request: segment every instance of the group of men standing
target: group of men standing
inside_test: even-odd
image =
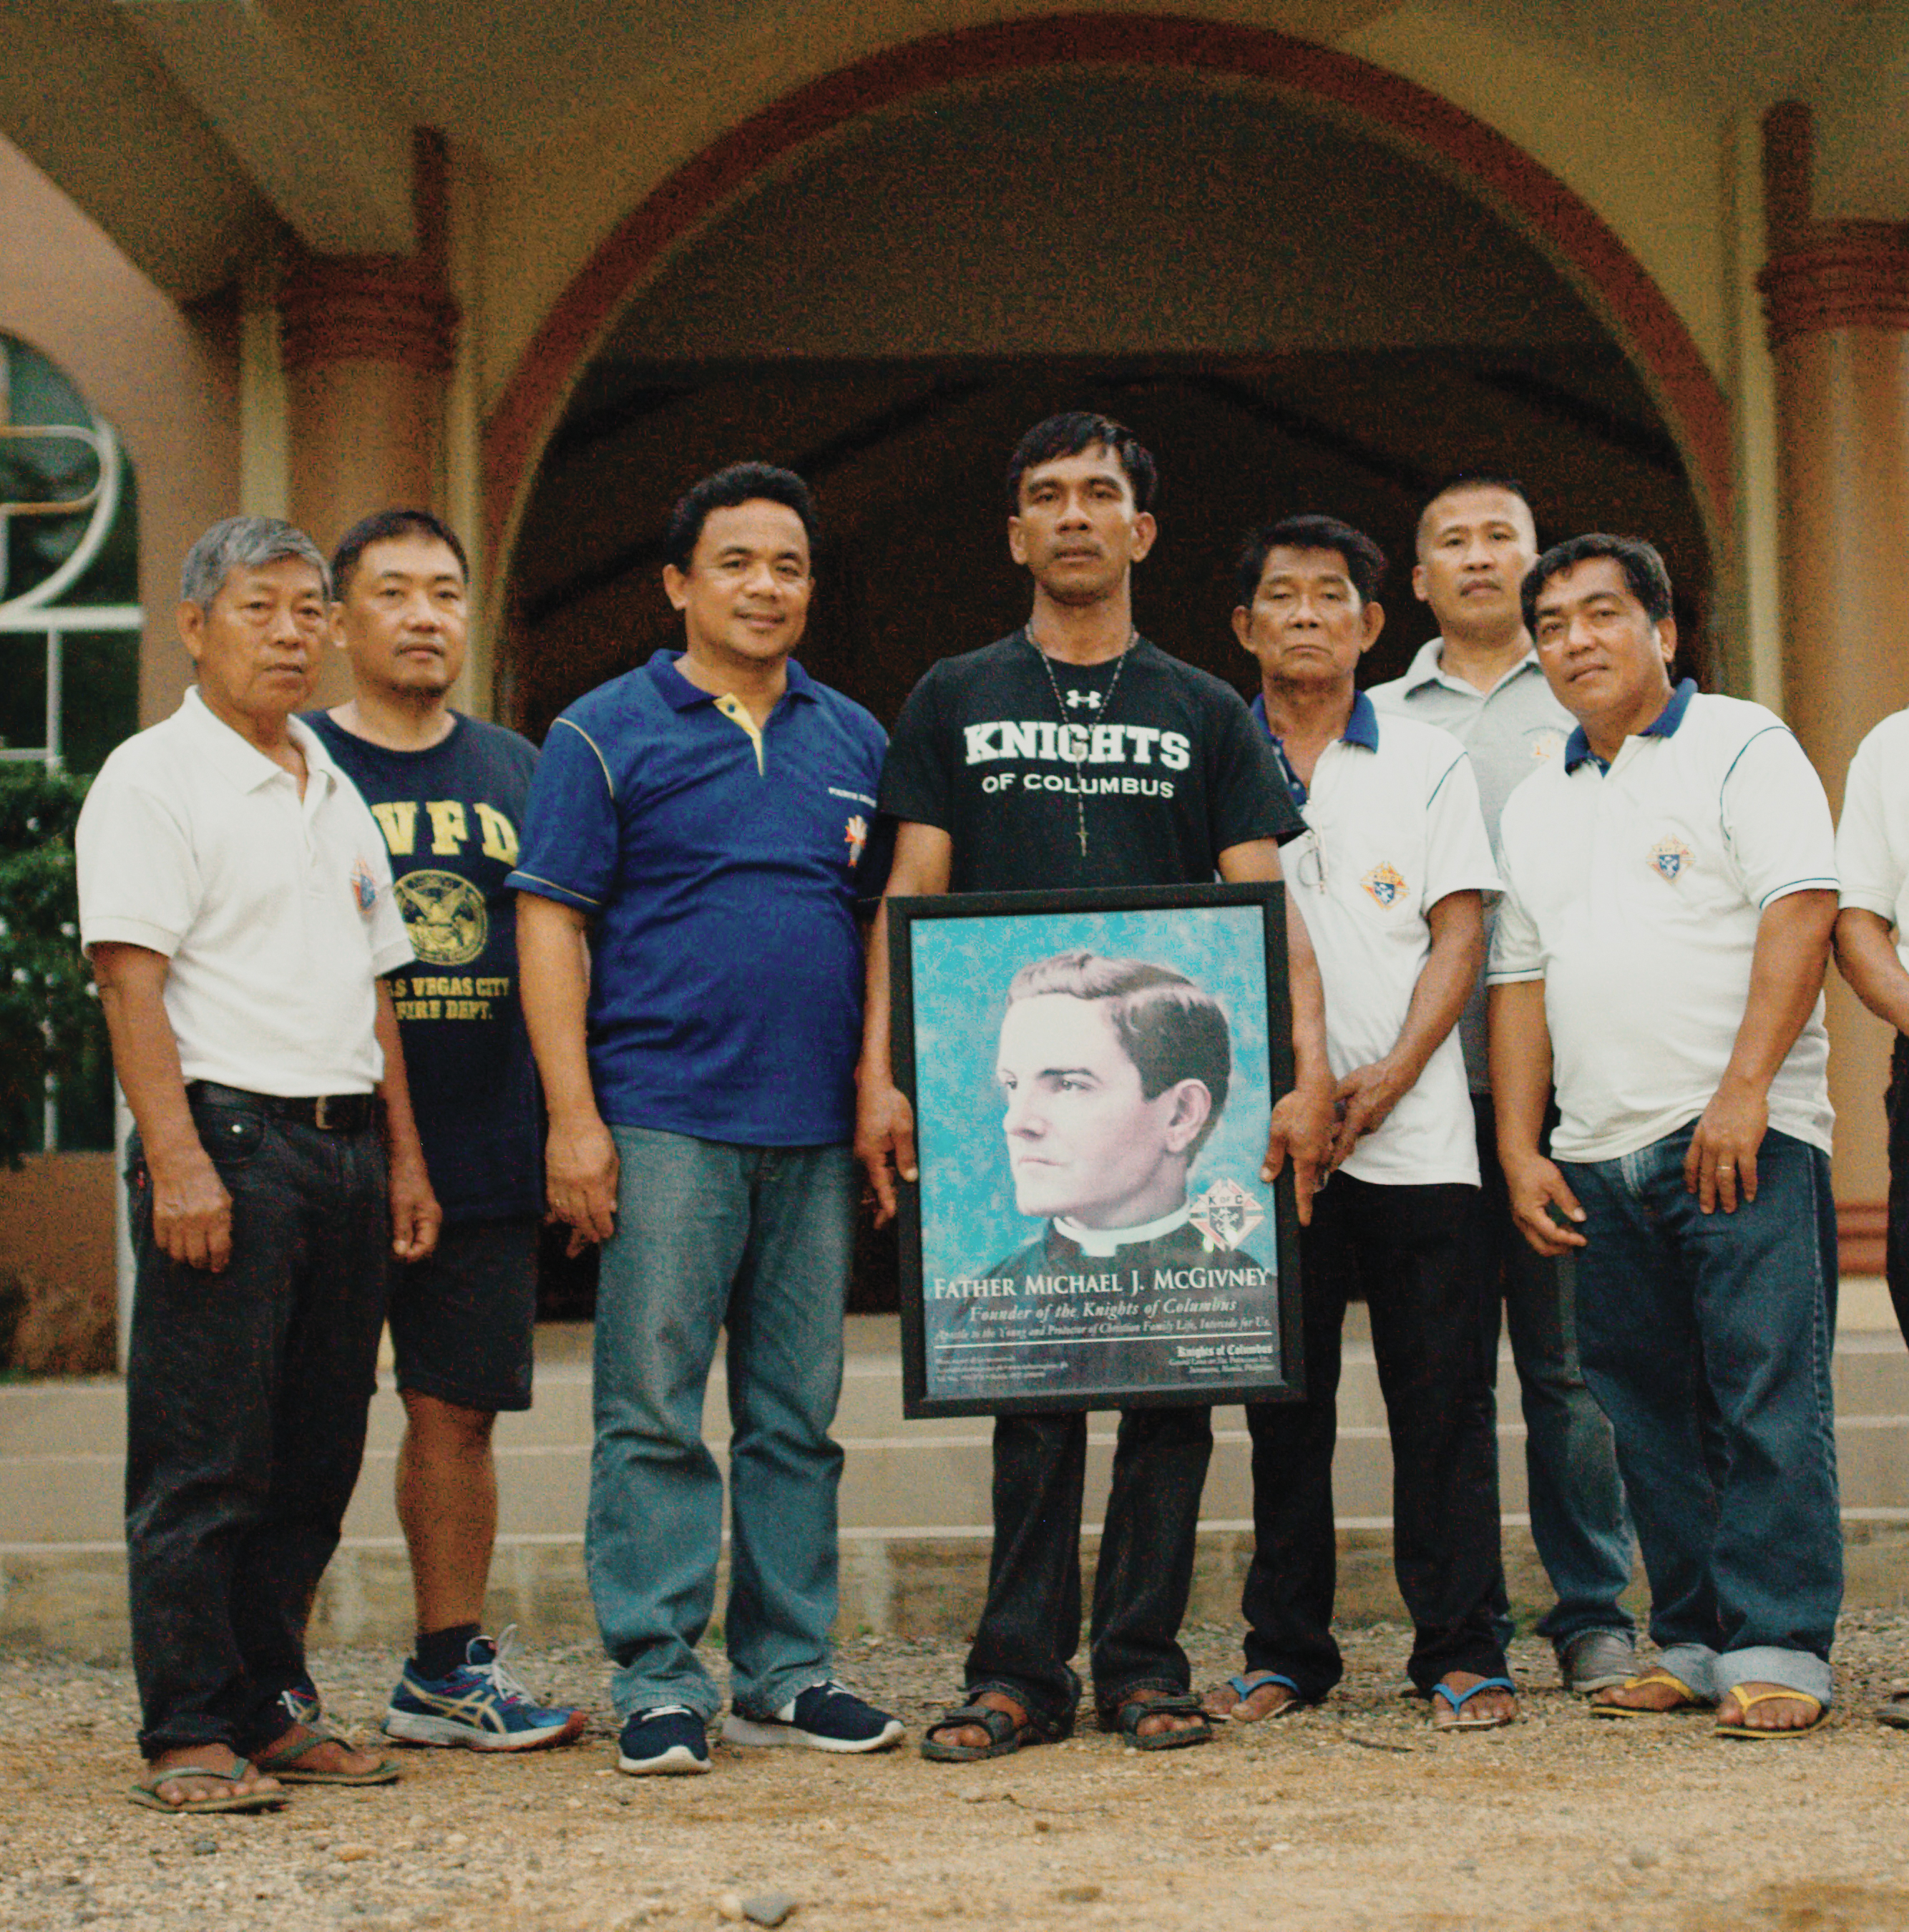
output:
[[[1541,1628],[1597,1714],[1714,1705],[1729,1736],[1793,1735],[1826,1714],[1841,1555],[1828,1376],[1835,1278],[1820,988],[1837,902],[1827,805],[1793,738],[1761,709],[1670,685],[1670,585],[1648,544],[1588,536],[1539,556],[1531,508],[1509,478],[1461,478],[1424,506],[1412,583],[1440,626],[1402,679],[1361,694],[1355,674],[1384,623],[1377,547],[1331,518],[1295,516],[1256,531],[1241,554],[1234,631],[1259,673],[1254,704],[1137,634],[1131,577],[1154,542],[1153,459],[1123,425],[1073,412],[1030,430],[1008,466],[1008,548],[1034,586],[1027,623],[923,678],[893,733],[794,662],[814,588],[815,510],[799,478],[752,463],[704,478],[673,513],[663,581],[685,638],[567,710],[542,749],[449,708],[465,643],[465,560],[452,532],[421,512],[368,518],[326,562],[289,526],[233,518],[188,559],[179,626],[200,674],[181,711],[113,753],[91,792],[79,834],[83,921],[137,1134],[128,1156],[137,1280],[129,1380],[128,1543],[147,1804],[178,1811],[275,1806],[291,1782],[388,1782],[397,1766],[329,1732],[304,1660],[304,1625],[356,1478],[386,1305],[407,1423],[397,1476],[419,1629],[384,1726],[403,1742],[527,1749],[576,1737],[583,1714],[537,1706],[480,1626],[497,1505],[489,1436],[497,1412],[528,1406],[539,1219],[602,1246],[587,1561],[629,1774],[704,1772],[720,1695],[698,1653],[713,1610],[725,1496],[701,1415],[719,1339],[731,1407],[728,1741],[859,1753],[892,1747],[902,1728],[833,1676],[843,1315],[860,1173],[885,1219],[918,1172],[911,1108],[893,1077],[884,896],[1284,880],[1289,902],[1294,1084],[1271,1110],[1262,1179],[1292,1164],[1301,1238],[1306,1401],[1250,1406],[1256,1532],[1242,1673],[1199,1698],[1180,1642],[1212,1431],[1201,1406],[1136,1406],[1121,1414],[1088,1631],[1095,1715],[1140,1750],[1175,1748],[1319,1701],[1333,1689],[1334,1399],[1347,1303],[1365,1299],[1394,1445],[1397,1570],[1415,1631],[1409,1675],[1443,1729],[1511,1722],[1493,1397],[1502,1299],[1523,1397],[1534,1538],[1558,1598]],[[989,1584],[961,1697],[921,1741],[931,1760],[986,1759],[1068,1735],[1079,1706],[1084,1413],[997,1418]],[[1132,743],[1184,747],[1172,786],[1022,784],[1060,734],[974,756],[1002,718],[1072,720],[1080,706]],[[1844,950],[1865,998],[1909,1024],[1909,976],[1890,945],[1909,848],[1878,806]],[[1633,1520],[1651,1583],[1657,1666],[1636,1675],[1626,1610]],[[355,697],[328,714],[298,715],[327,640],[349,658]],[[1158,1220],[1047,1233],[1100,1256],[1159,1236]]]

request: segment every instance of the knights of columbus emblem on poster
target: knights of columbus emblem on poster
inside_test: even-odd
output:
[[[1190,1221],[1215,1247],[1229,1251],[1237,1248],[1264,1220],[1265,1214],[1256,1198],[1237,1182],[1229,1178],[1217,1180],[1190,1204]]]

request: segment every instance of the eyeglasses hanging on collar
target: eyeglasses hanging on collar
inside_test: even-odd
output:
[[[1297,884],[1322,892],[1326,890],[1330,873],[1325,850],[1317,831],[1309,827],[1301,840],[1293,872]]]

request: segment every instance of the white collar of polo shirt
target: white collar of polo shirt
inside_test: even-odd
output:
[[[213,712],[196,683],[186,689],[181,712],[201,744],[212,767],[238,791],[251,792],[275,777],[290,778],[292,775]],[[287,730],[305,757],[309,776],[323,779],[317,796],[337,786],[338,771],[318,736],[295,714],[287,718]],[[313,804],[317,802],[308,784],[306,795]]]

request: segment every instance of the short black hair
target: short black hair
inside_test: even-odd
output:
[[[1103,446],[1112,452],[1127,478],[1138,511],[1150,512],[1157,490],[1157,472],[1154,458],[1130,428],[1103,414],[1076,410],[1050,416],[1026,432],[1017,443],[1010,459],[1006,481],[1009,515],[1019,514],[1021,482],[1028,470]]]
[[[1550,580],[1583,562],[1606,557],[1618,563],[1627,586],[1653,624],[1672,616],[1673,589],[1663,558],[1653,545],[1640,538],[1594,532],[1579,536],[1553,547],[1540,556],[1525,578],[1520,589],[1521,606],[1526,628],[1535,634],[1538,596]]]
[[[716,509],[737,507],[751,501],[764,500],[779,504],[793,511],[802,522],[812,555],[819,542],[818,524],[811,493],[805,480],[791,470],[760,461],[735,462],[699,480],[681,497],[671,512],[665,538],[665,560],[680,571],[687,571],[709,514]]]
[[[1424,499],[1415,523],[1415,537],[1423,530],[1425,517],[1433,504],[1447,495],[1465,490],[1496,489],[1514,496],[1523,503],[1536,526],[1536,512],[1523,481],[1508,474],[1486,471],[1461,470],[1448,473]]]
[[[1206,1124],[1186,1151],[1190,1162],[1218,1126],[1229,1094],[1232,1070],[1229,1028],[1223,1011],[1211,994],[1175,968],[1132,958],[1109,958],[1081,948],[1022,966],[1010,984],[1008,1004],[1050,994],[1108,1002],[1108,1016],[1119,1041],[1140,1076],[1142,1099],[1151,1101],[1182,1079],[1197,1079],[1207,1088],[1212,1105]]]
[[[1277,547],[1339,554],[1361,604],[1371,603],[1381,586],[1388,567],[1386,557],[1376,543],[1364,532],[1338,519],[1322,514],[1303,514],[1284,518],[1253,530],[1244,542],[1236,567],[1237,603],[1241,608],[1252,608],[1269,554]]]
[[[366,549],[374,544],[411,535],[422,536],[443,542],[455,556],[467,586],[469,573],[467,555],[458,537],[447,524],[431,512],[419,508],[401,508],[380,512],[365,518],[348,530],[335,548],[330,572],[332,598],[342,602]]]

